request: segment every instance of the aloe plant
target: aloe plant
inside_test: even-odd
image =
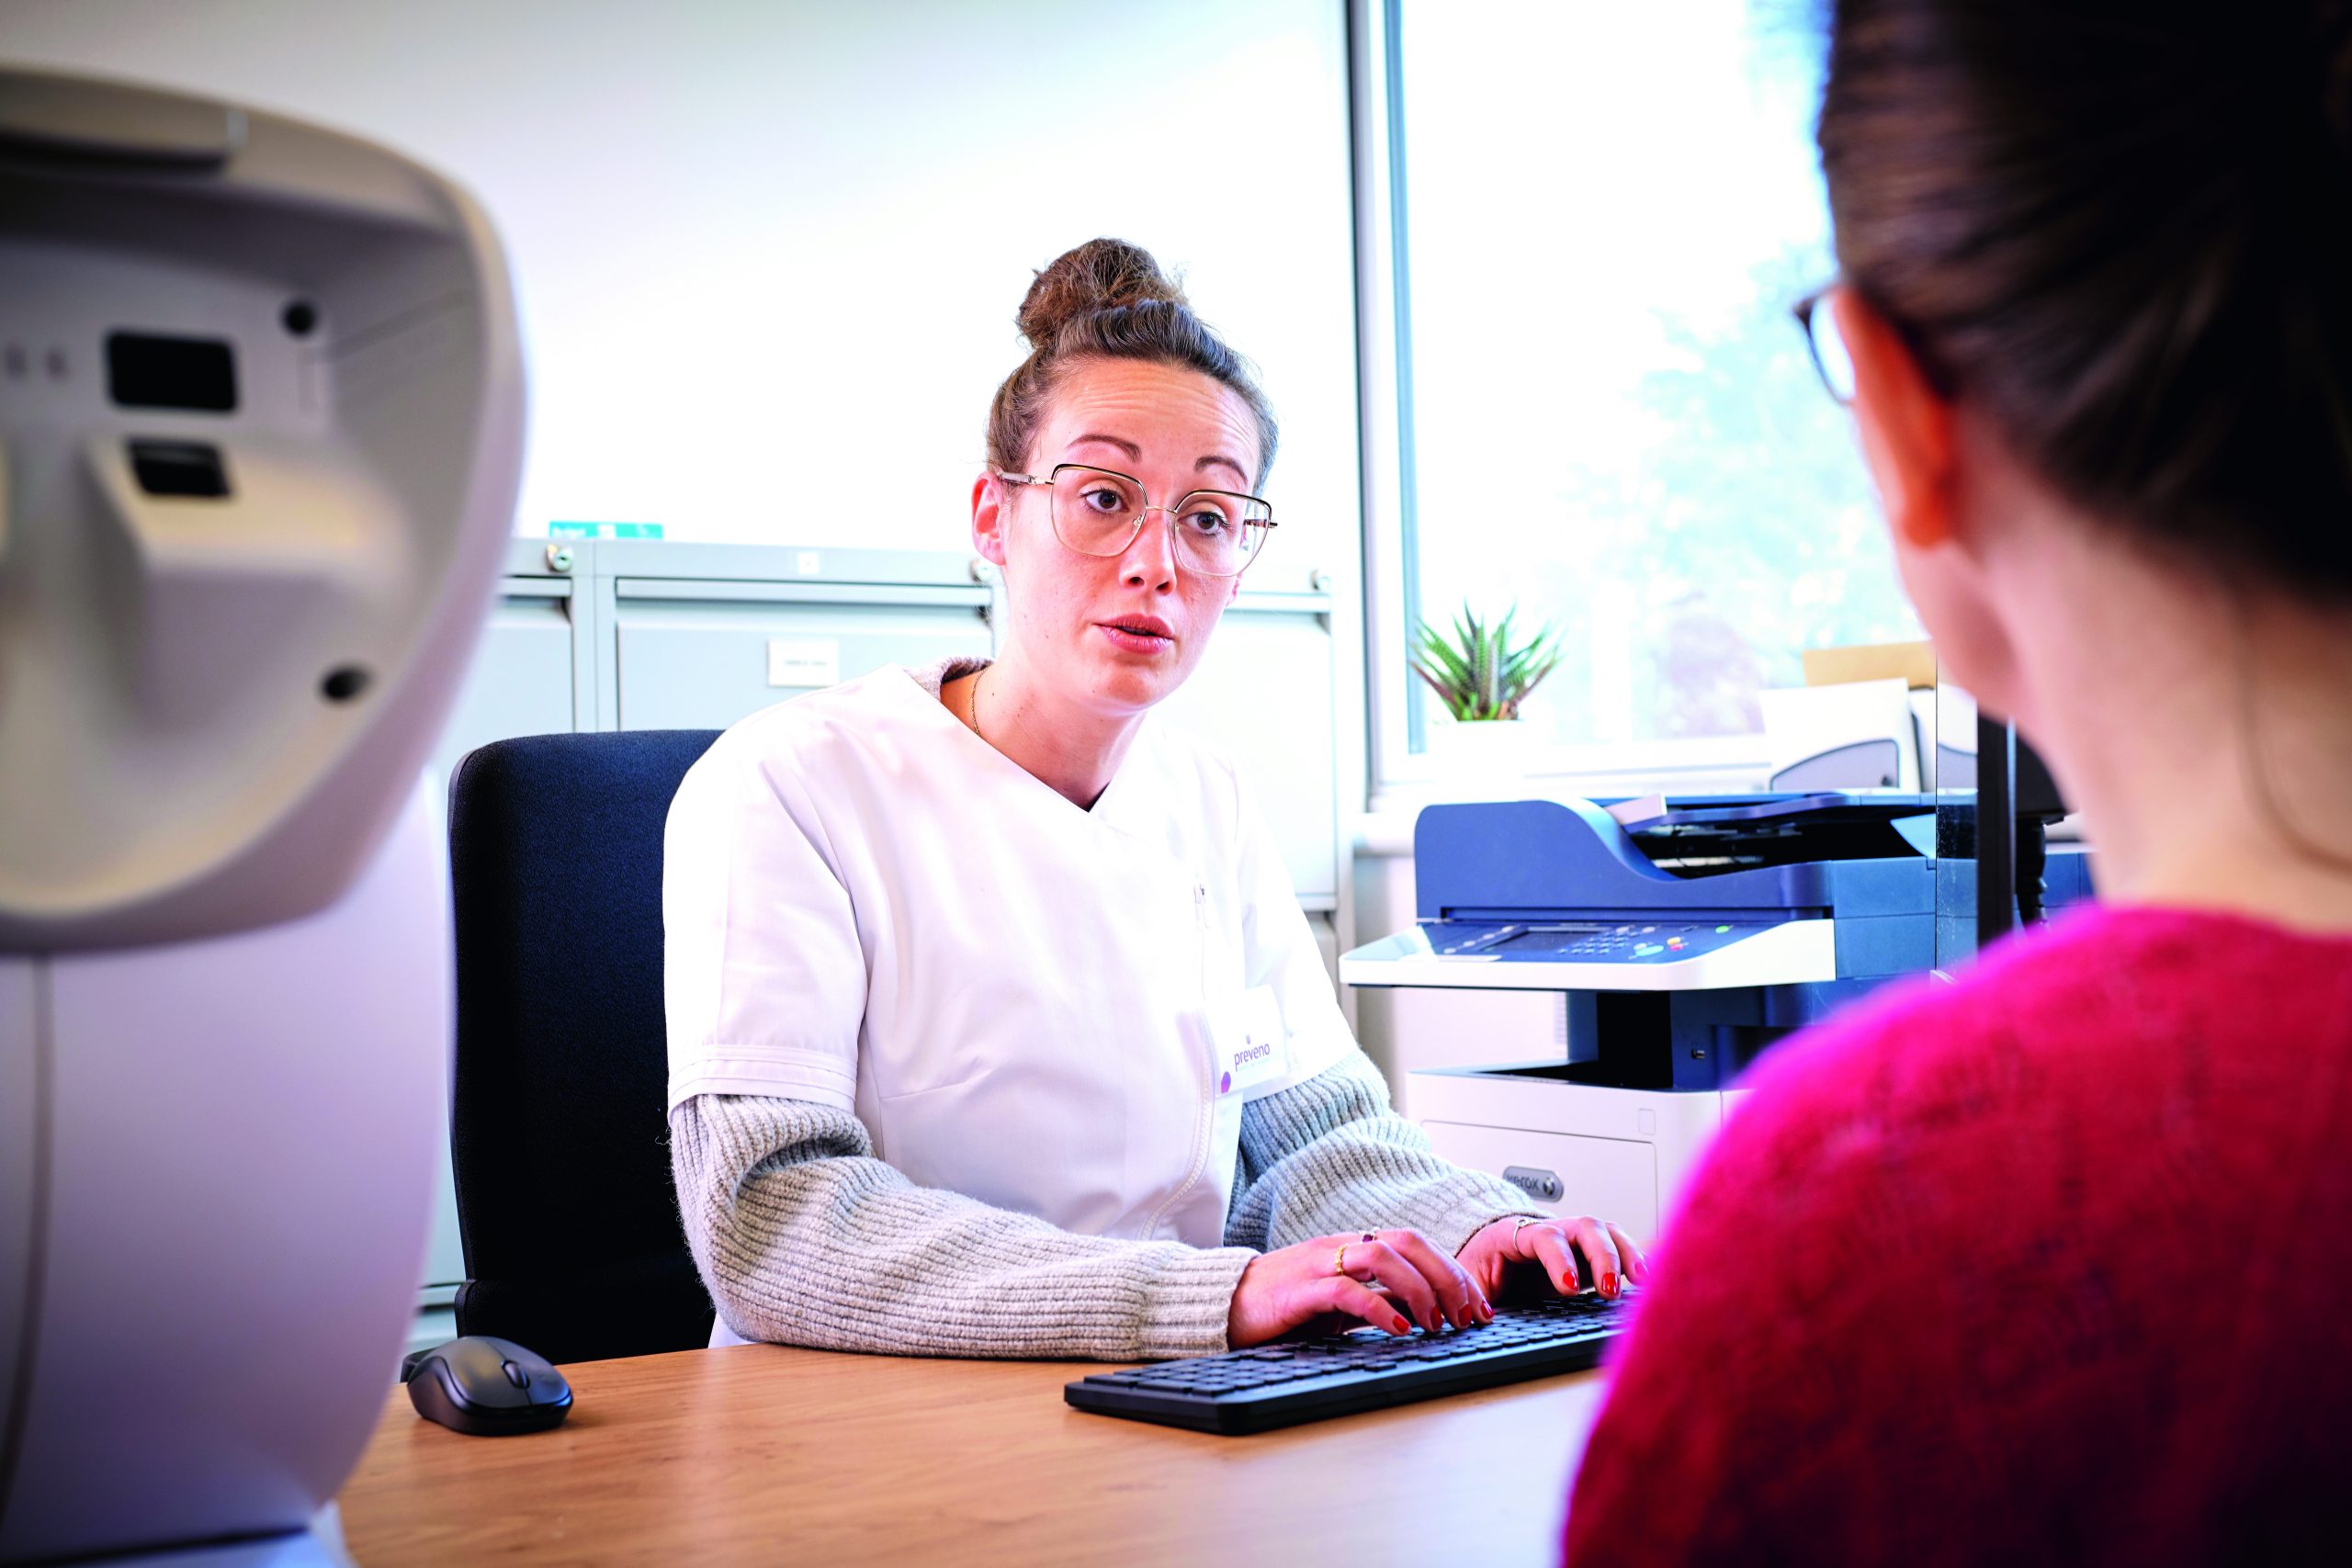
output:
[[[1484,622],[1464,604],[1449,638],[1424,620],[1410,656],[1411,667],[1434,689],[1456,721],[1516,720],[1520,703],[1554,670],[1560,659],[1557,628],[1547,622],[1530,640],[1514,647],[1511,639],[1515,604],[1495,623]]]

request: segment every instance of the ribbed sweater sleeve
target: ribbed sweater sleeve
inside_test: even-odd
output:
[[[1140,1360],[1215,1353],[1225,1349],[1231,1295],[1253,1251],[1080,1235],[950,1191],[920,1187],[874,1155],[869,1132],[852,1112],[784,1098],[697,1095],[670,1114],[673,1175],[689,1246],[722,1319],[743,1338],[817,1348],[908,1355]]]
[[[1385,1079],[1359,1047],[1310,1080],[1249,1103],[1244,1109],[1235,1195],[1224,1238],[1227,1243],[1272,1250],[1318,1235],[1376,1228],[1414,1228],[1452,1254],[1483,1225],[1504,1215],[1536,1213],[1523,1192],[1497,1178],[1454,1166],[1436,1156],[1424,1132],[1392,1111]]]
[[[1359,1049],[1315,1078],[1245,1106],[1235,1190],[1221,1248],[1080,1235],[950,1191],[919,1187],[874,1154],[868,1131],[852,1112],[782,1098],[699,1095],[670,1115],[673,1173],[689,1246],[723,1321],[746,1339],[888,1354],[1143,1360],[1223,1351],[1232,1293],[1254,1255],[1318,1235],[1373,1228],[1415,1227],[1451,1253],[1494,1217],[1533,1212],[1515,1187],[1437,1157],[1423,1132],[1392,1111],[1385,1080]]]

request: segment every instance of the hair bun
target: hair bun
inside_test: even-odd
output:
[[[1139,246],[1114,238],[1096,238],[1066,252],[1035,276],[1016,315],[1016,325],[1034,348],[1043,348],[1053,343],[1069,321],[1103,310],[1156,300],[1182,306],[1187,302],[1182,289],[1164,273],[1153,256]]]

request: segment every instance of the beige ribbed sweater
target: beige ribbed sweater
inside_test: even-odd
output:
[[[1219,1248],[1083,1235],[946,1190],[921,1188],[874,1155],[870,1133],[852,1112],[782,1098],[701,1095],[670,1114],[674,1179],[689,1245],[723,1321],[745,1338],[839,1349],[972,1357],[1148,1359],[1224,1350],[1230,1299],[1242,1270],[1257,1252],[1327,1234],[1409,1225],[1452,1253],[1492,1218],[1533,1212],[1509,1183],[1440,1160],[1420,1130],[1392,1113],[1386,1083],[1360,1049],[1312,1080],[1245,1105],[1231,1205]],[[932,690],[979,662],[955,660],[914,673]]]

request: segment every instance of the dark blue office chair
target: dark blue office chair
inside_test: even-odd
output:
[[[666,1062],[661,889],[664,818],[680,781],[718,731],[641,731],[540,736],[496,742],[466,755],[451,777],[449,824],[457,943],[457,1039],[451,1138],[467,1279],[455,1303],[458,1332],[509,1337],[559,1362],[667,1351],[706,1344],[714,1314],[685,1244],[675,1203],[666,1139]]]

